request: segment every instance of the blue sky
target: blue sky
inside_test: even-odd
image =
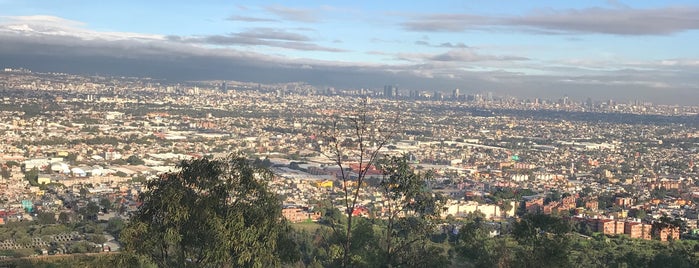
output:
[[[29,47],[59,47],[62,54],[78,53],[87,63],[87,50],[71,51],[76,47],[90,47],[94,57],[110,57],[122,60],[157,54],[160,60],[186,55],[205,65],[204,57],[218,56],[236,68],[251,65],[261,68],[275,68],[273,73],[291,70],[278,76],[293,80],[293,73],[310,83],[325,86],[353,87],[342,79],[314,79],[311,71],[299,73],[298,68],[319,71],[317,75],[339,75],[344,70],[351,76],[371,74],[372,84],[357,84],[356,87],[382,87],[383,83],[415,85],[415,89],[442,90],[459,87],[466,91],[491,90],[518,96],[591,96],[601,98],[634,95],[649,99],[699,99],[696,73],[699,67],[699,1],[356,1],[189,1],[185,3],[173,1],[54,1],[0,0],[0,43],[7,42],[5,52],[8,63],[22,63],[22,54],[29,60],[50,52],[30,51]],[[205,78],[246,79],[239,76],[221,74]],[[74,66],[58,62],[50,66]]]

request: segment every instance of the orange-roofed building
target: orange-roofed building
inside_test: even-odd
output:
[[[611,219],[603,219],[599,221],[598,220],[597,227],[598,232],[601,232],[606,235],[611,235],[615,234],[616,223],[617,222]]]
[[[680,236],[680,229],[677,227],[663,227],[656,230],[656,232],[660,240],[662,241],[675,240],[679,240]]]

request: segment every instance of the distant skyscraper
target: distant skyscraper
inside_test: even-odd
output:
[[[223,83],[222,81],[221,87],[221,91],[225,93],[226,92],[228,91],[227,84],[225,81]]]
[[[459,88],[455,88],[453,91],[453,93],[452,98],[456,100],[459,99],[460,95]]]
[[[396,87],[392,85],[387,85],[385,86],[384,87],[384,97],[387,98],[395,98],[397,95],[397,91],[398,91],[397,87]]]
[[[433,99],[438,100],[442,100],[443,97],[441,92],[437,91],[435,91],[433,97]]]

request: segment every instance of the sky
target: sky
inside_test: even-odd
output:
[[[529,98],[556,98],[567,96],[583,100],[590,97],[596,100],[639,100],[657,103],[690,105],[699,103],[699,11],[699,1],[548,1],[463,1],[146,1],[0,0],[0,67],[24,67],[35,71],[152,77],[176,80],[235,80],[267,83],[301,81],[322,87],[379,89],[388,84],[397,85],[400,90],[450,91],[457,87],[465,94],[491,92],[501,95]]]

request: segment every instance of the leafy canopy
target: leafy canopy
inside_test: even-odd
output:
[[[272,176],[269,170],[253,166],[247,159],[239,156],[232,156],[226,159],[211,160],[207,158],[185,161],[179,165],[180,171],[164,174],[160,178],[147,182],[147,190],[139,196],[143,204],[133,217],[128,227],[120,233],[127,251],[146,256],[160,267],[198,266],[205,267],[264,267],[279,266],[282,261],[290,261],[298,259],[296,247],[287,236],[289,227],[281,216],[281,203],[277,196],[267,188],[267,182]]]

